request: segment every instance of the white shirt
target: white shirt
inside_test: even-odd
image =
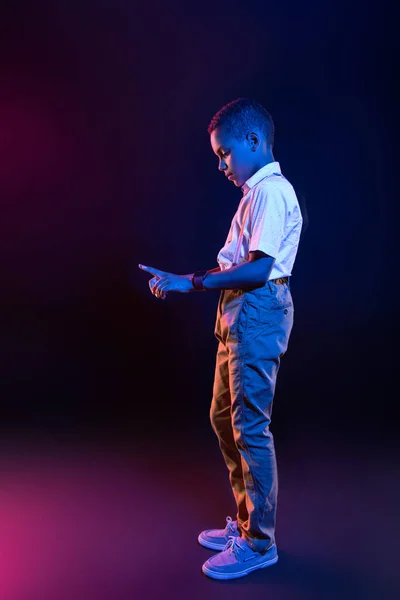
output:
[[[275,262],[268,279],[291,275],[297,252],[303,220],[298,200],[292,185],[281,173],[279,162],[272,162],[262,167],[241,186],[243,196],[232,220],[230,229],[224,246],[217,255],[217,261],[222,271],[226,269],[249,260],[249,252],[259,250],[275,258]],[[244,221],[243,235],[241,239],[240,232]]]

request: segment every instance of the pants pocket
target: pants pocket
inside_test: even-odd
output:
[[[231,293],[225,300],[221,313],[221,320],[222,330],[224,333],[223,337],[227,336],[239,341],[244,324],[246,320],[246,296],[242,293],[239,295]]]

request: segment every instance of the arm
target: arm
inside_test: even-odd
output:
[[[208,273],[214,273],[219,272],[221,271],[220,266],[217,267],[213,269],[209,270],[208,269]]]
[[[208,271],[203,281],[204,290],[218,289],[255,288],[265,285],[275,261],[273,257],[268,255],[258,250],[250,252],[248,261],[225,270],[221,271],[219,267]],[[158,297],[165,298],[168,292],[173,291],[184,293],[196,291],[193,287],[192,282],[192,278],[193,274],[179,275],[166,272],[150,267],[139,264],[140,268],[154,275],[149,284],[152,293]]]
[[[218,268],[208,272],[203,282],[204,288],[207,290],[218,289],[216,290],[250,287],[254,288],[264,286],[267,281],[276,259],[260,251],[250,252],[250,260],[222,271]]]
[[[220,272],[220,268],[219,266],[213,269],[207,270],[207,274],[212,273]],[[186,277],[191,279],[194,274],[194,272],[187,274],[181,276]]]

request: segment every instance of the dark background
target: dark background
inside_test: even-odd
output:
[[[397,82],[398,20],[384,3],[332,1],[168,2],[39,1],[9,3],[0,10],[0,491],[0,597],[4,600],[116,600],[170,597],[197,600],[251,595],[282,600],[391,600],[399,597],[399,524],[397,340],[399,335],[397,143]],[[217,341],[213,335],[219,292],[172,294],[164,301],[154,298],[139,263],[177,273],[214,268],[242,193],[219,172],[207,131],[208,122],[223,105],[240,96],[254,97],[272,113],[276,128],[275,157],[298,194],[306,222],[291,280],[295,319],[288,350],[281,363],[271,424],[279,466],[278,565],[230,582],[216,582],[201,574],[201,565],[212,554],[196,542],[199,531],[224,525],[224,515],[236,515],[227,473],[209,418]]]
[[[275,157],[299,194],[308,224],[300,245],[291,281],[296,316],[289,349],[282,362],[274,407],[274,431],[283,439],[300,430],[364,438],[372,433],[386,439],[397,434],[396,411],[395,348],[398,329],[398,294],[395,240],[397,195],[394,154],[394,51],[397,44],[388,9],[358,2],[200,3],[85,2],[16,2],[1,11],[0,155],[1,215],[1,425],[4,436],[69,435],[126,437],[150,442],[155,436],[212,438],[208,417],[217,344],[213,332],[219,293],[171,295],[165,302],[150,295],[147,274],[137,268],[138,262],[180,274],[214,267],[242,193],[219,174],[206,127],[219,107],[240,96],[252,96],[270,110],[276,125]]]

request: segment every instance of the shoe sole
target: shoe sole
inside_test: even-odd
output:
[[[203,573],[209,577],[221,580],[225,580],[242,577],[247,575],[253,571],[271,566],[278,562],[278,554],[277,556],[263,563],[250,567],[246,570],[234,573],[222,573],[213,571],[209,569],[203,565],[202,568]]]

